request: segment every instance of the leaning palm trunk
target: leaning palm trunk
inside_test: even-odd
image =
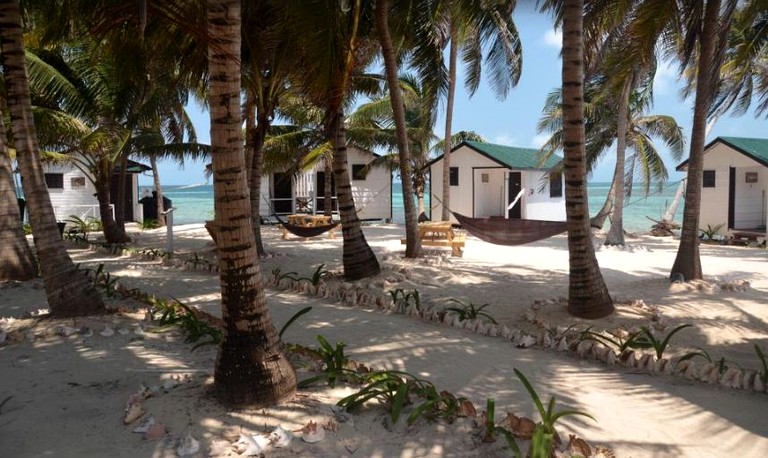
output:
[[[602,229],[606,220],[611,214],[614,207],[615,191],[618,186],[623,186],[623,171],[614,170],[614,174],[608,194],[602,207],[598,213],[590,219],[591,228]]]
[[[725,26],[718,23],[721,0],[709,0],[705,7],[704,20],[699,43],[698,69],[696,79],[696,90],[690,150],[687,168],[687,181],[680,242],[677,254],[669,276],[674,280],[680,277],[686,281],[702,279],[703,275],[700,257],[699,242],[699,220],[702,180],[703,182],[703,161],[707,118],[716,80],[716,69],[720,68],[722,58],[715,58],[714,42],[716,35],[716,28]]]
[[[125,215],[126,211],[125,207],[126,201],[126,188],[128,173],[127,174],[128,158],[124,151],[121,155],[120,164],[120,170],[118,174],[118,186],[115,204],[115,221],[122,232],[125,233]]]
[[[2,113],[0,111],[0,281],[14,280],[19,281],[29,280],[36,277],[38,272],[37,262],[24,234],[22,224],[22,216],[17,201],[17,196],[12,173],[12,163],[8,151]]]
[[[450,30],[451,34],[450,38],[449,59],[449,76],[446,109],[443,166],[442,189],[442,212],[441,219],[444,221],[450,221],[451,216],[450,209],[450,179],[451,157],[452,116],[453,112],[456,81],[457,65],[458,39],[458,31],[453,21],[451,21]]]
[[[615,309],[599,268],[592,243],[586,188],[586,173],[585,142],[583,107],[583,43],[582,28],[583,0],[564,0],[563,31],[562,83],[563,89],[563,131],[565,188],[569,259],[569,287],[568,310],[570,314],[584,318],[600,318],[611,314]]]
[[[45,287],[48,304],[52,315],[60,317],[86,315],[105,311],[102,299],[86,277],[77,272],[58,230],[55,217],[45,183],[43,169],[40,159],[32,113],[22,34],[19,6],[17,0],[2,0],[0,4],[0,46],[2,52],[7,98],[18,161],[23,179],[22,183],[29,210],[30,219]]]
[[[619,102],[617,125],[617,155],[613,186],[615,191],[614,206],[611,218],[611,227],[606,237],[604,245],[625,245],[623,222],[624,188],[624,182],[623,178],[626,160],[626,137],[628,125],[629,107],[629,101],[632,84],[631,77],[623,86]]]
[[[130,239],[123,228],[118,224],[110,206],[111,196],[109,180],[110,172],[110,164],[105,160],[100,160],[97,166],[100,169],[95,173],[94,180],[94,184],[96,191],[96,196],[99,207],[100,216],[102,223],[103,233],[107,243],[116,244],[120,244],[130,242]],[[115,206],[115,214],[117,210]]]
[[[211,139],[215,213],[218,230],[217,245],[219,257],[222,310],[225,327],[214,370],[214,393],[223,404],[237,408],[258,408],[276,404],[292,396],[296,387],[296,374],[283,352],[266,303],[263,281],[254,244],[249,194],[242,141],[240,107],[240,2],[236,0],[209,0],[207,4],[209,48]]]
[[[398,71],[395,53],[389,31],[387,19],[389,11],[388,0],[377,0],[375,8],[376,27],[382,51],[394,120],[399,154],[399,161],[405,217],[406,237],[406,243],[405,258],[412,258],[419,257],[421,249],[416,211],[413,198],[414,194],[412,181],[413,175],[411,158],[407,134],[404,104],[397,75]]]
[[[343,259],[344,275],[346,279],[352,281],[376,275],[380,272],[380,266],[376,257],[367,242],[361,227],[351,190],[351,186],[347,163],[347,149],[345,131],[343,124],[343,113],[339,112],[332,116],[329,132],[333,141],[334,152],[333,157],[333,167],[337,188],[337,194],[343,238]]]
[[[259,110],[257,124],[251,134],[253,137],[253,154],[251,170],[251,183],[250,187],[251,193],[252,218],[254,227],[254,234],[257,250],[257,254],[261,256],[266,254],[261,234],[260,201],[263,164],[264,160],[263,147],[269,125],[269,116]]]
[[[157,220],[158,226],[162,227],[166,225],[165,208],[164,208],[162,187],[156,158],[153,153],[150,157],[150,164],[153,174],[153,181],[155,189]]]

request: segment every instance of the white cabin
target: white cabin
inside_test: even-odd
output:
[[[731,235],[735,232],[750,232],[766,238],[766,217],[768,210],[768,139],[733,137],[718,137],[705,147],[703,162],[703,175],[699,227],[704,228],[721,226],[719,234],[725,236]],[[687,170],[688,160],[678,165],[677,170]]]
[[[43,163],[47,188],[57,221],[62,222],[74,215],[82,219],[101,219],[98,201],[95,195],[96,190],[88,174],[69,163]],[[129,160],[127,169],[126,186],[125,221],[141,221],[143,217],[142,206],[139,202],[138,189],[138,174],[151,169],[148,166]],[[118,166],[112,176],[110,182],[110,197],[112,201],[112,210],[114,213],[114,204],[118,196],[119,170]]]
[[[563,180],[561,173],[549,173],[562,159],[554,155],[543,165],[539,165],[539,151],[535,149],[520,148],[472,141],[465,141],[452,149],[450,174],[450,210],[468,216],[477,218],[492,217],[520,219],[562,221],[566,219]],[[443,154],[428,164],[431,188],[432,217],[442,214],[441,200],[443,193]]]
[[[320,161],[314,168],[303,172],[298,177],[290,173],[276,172],[262,178],[260,214],[266,220],[273,212],[280,215],[300,213],[322,213],[324,208],[325,174],[324,162]],[[353,197],[360,220],[392,220],[392,174],[388,169],[380,167],[371,168],[367,174],[362,173],[365,166],[378,156],[375,153],[350,146],[347,148],[348,170],[350,175]],[[332,207],[335,215],[338,211],[338,204],[334,196]]]

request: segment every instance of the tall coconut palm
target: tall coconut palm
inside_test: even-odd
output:
[[[629,30],[631,38],[632,51],[625,59],[648,61],[655,52],[657,41],[669,55],[678,58],[682,71],[689,69],[695,76],[695,94],[691,140],[687,165],[687,178],[683,219],[679,248],[670,273],[670,279],[700,280],[703,276],[699,248],[699,218],[703,169],[703,159],[708,116],[719,79],[728,35],[731,29],[734,14],[738,0],[679,0],[672,2],[659,2],[651,0],[639,1]]]
[[[12,162],[10,157],[6,139],[6,132],[2,112],[0,112],[0,281],[14,280],[21,281],[28,280],[36,277],[38,273],[37,261],[26,239],[22,226],[22,217],[17,200],[17,194],[13,177]]]
[[[241,35],[240,0],[209,0],[207,4],[209,56],[211,136],[215,218],[219,231],[217,245],[219,256],[222,308],[225,330],[216,362],[214,376],[214,391],[221,402],[227,406],[257,408],[281,402],[294,394],[296,387],[296,374],[283,352],[266,303],[263,281],[255,248],[241,127],[242,123],[240,106],[241,82],[240,53]]]
[[[468,68],[465,84],[472,96],[480,86],[482,63],[488,65],[490,87],[499,99],[504,99],[511,88],[517,85],[522,71],[522,48],[518,32],[511,15],[516,5],[516,0],[506,0],[491,2],[468,0],[447,0],[439,3],[438,10],[443,13],[442,17],[449,41],[447,93],[443,160],[442,220],[450,220],[450,182],[451,152],[449,140],[452,136],[452,120],[456,83],[458,52],[462,53],[462,59]],[[483,50],[487,50],[484,57]]]
[[[349,280],[356,280],[379,274],[380,266],[364,235],[355,208],[347,162],[346,127],[344,123],[344,108],[351,98],[352,80],[356,75],[360,75],[373,58],[375,47],[370,37],[372,32],[372,11],[363,0],[354,0],[348,3],[328,0],[288,2],[288,23],[301,42],[297,44],[303,54],[303,73],[297,80],[298,89],[317,105],[324,107],[324,124],[326,135],[333,147],[333,172],[336,186],[343,237],[343,255],[344,277]],[[306,30],[313,30],[313,34],[307,34]]]
[[[427,93],[426,89],[414,74],[402,74],[398,79],[398,92],[401,92],[404,105],[404,119],[410,159],[409,175],[404,175],[400,163],[403,159],[399,153],[384,154],[370,163],[368,167],[385,167],[399,174],[404,182],[407,178],[411,183],[411,195],[416,197],[416,208],[419,214],[425,212],[424,197],[427,179],[425,166],[436,138],[432,131],[435,121],[436,107],[433,102],[433,97]],[[348,135],[350,142],[367,149],[383,148],[390,150],[398,148],[398,132],[394,129],[395,125],[392,102],[388,90],[385,94],[375,97],[370,101],[361,105],[350,115],[348,123]]]
[[[753,1],[746,4],[744,8],[736,12],[732,32],[729,37],[725,58],[721,70],[721,79],[713,102],[712,117],[716,118],[730,111],[734,115],[740,116],[746,113],[757,98],[754,111],[756,116],[762,115],[768,111],[768,11],[764,3]],[[690,90],[694,89],[693,85],[689,85]]]
[[[583,0],[563,0],[559,5],[562,9],[560,14],[556,12],[556,16],[562,17],[563,40],[562,47],[563,139],[566,210],[569,257],[569,285],[568,308],[569,313],[576,316],[591,319],[603,317],[611,314],[614,310],[613,302],[603,279],[592,244],[586,184],[586,165],[583,97],[584,87],[583,32],[583,16],[584,4]],[[553,9],[555,5],[549,3],[544,6]]]
[[[413,190],[412,181],[408,178],[413,177],[411,155],[406,127],[405,108],[398,81],[398,67],[395,50],[390,33],[388,19],[390,12],[389,0],[377,0],[375,8],[375,22],[383,57],[392,110],[396,133],[400,170],[404,208],[406,233],[406,246],[405,257],[410,258],[420,257],[421,248],[416,210],[413,199]]]
[[[593,227],[599,227],[615,206],[619,206],[616,197],[618,193],[629,195],[634,178],[639,175],[642,180],[645,195],[650,194],[652,184],[659,188],[667,181],[668,172],[662,157],[655,144],[654,139],[662,141],[676,159],[681,157],[684,146],[684,137],[681,129],[673,117],[664,115],[650,115],[645,113],[652,103],[652,74],[648,74],[640,86],[632,90],[627,102],[626,148],[632,153],[626,160],[626,167],[617,163],[610,191],[603,208],[591,219]],[[585,126],[587,173],[591,173],[598,160],[602,158],[618,137],[618,110],[608,83],[603,76],[594,78],[585,87]],[[561,93],[559,89],[549,94],[537,128],[539,132],[548,132],[552,135],[541,148],[543,161],[562,148],[562,116]],[[619,226],[614,219],[611,225]]]
[[[24,51],[19,5],[17,0],[1,0],[0,5],[0,49],[2,53],[8,105],[18,162],[23,179],[24,194],[27,200],[32,228],[49,306],[54,316],[75,316],[105,312],[105,307],[101,298],[88,279],[77,272],[58,231],[53,210],[45,183],[43,169],[40,159],[32,113]]]

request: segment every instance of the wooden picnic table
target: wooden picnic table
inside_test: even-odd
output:
[[[422,246],[440,246],[451,247],[452,251],[452,256],[457,257],[462,257],[462,249],[465,245],[466,238],[466,234],[462,232],[458,233],[454,230],[450,221],[427,221],[418,224],[420,237]],[[402,238],[400,243],[405,245],[406,239]]]

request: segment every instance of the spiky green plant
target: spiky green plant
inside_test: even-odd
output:
[[[498,323],[489,313],[482,311],[490,304],[486,303],[478,307],[471,302],[465,303],[456,299],[450,299],[450,301],[458,304],[458,306],[452,307],[445,307],[445,312],[453,312],[457,314],[460,321],[477,319],[482,317],[494,324]]]

